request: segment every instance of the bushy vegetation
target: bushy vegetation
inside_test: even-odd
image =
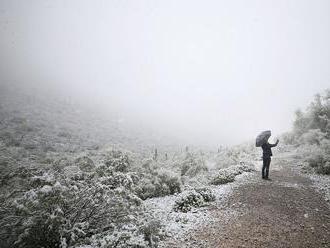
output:
[[[173,173],[159,170],[153,173],[145,174],[138,170],[132,168],[132,161],[128,154],[118,150],[100,151],[96,158],[99,162],[95,163],[91,157],[86,155],[59,157],[59,154],[54,154],[55,159],[51,157],[45,160],[45,164],[35,163],[40,160],[34,154],[18,152],[17,150],[25,152],[25,148],[8,146],[2,143],[0,147],[2,152],[0,158],[2,172],[1,176],[0,215],[0,247],[77,247],[81,245],[92,244],[96,247],[155,247],[162,235],[162,227],[157,220],[145,212],[139,189],[146,179],[155,179],[150,183],[156,188],[151,192],[142,192],[151,196],[173,194],[180,191],[180,183]],[[28,161],[28,165],[22,165]]]
[[[294,145],[298,147],[298,152],[312,168],[314,168],[317,173],[326,174],[330,174],[330,90],[326,90],[322,95],[317,94],[309,106],[305,111],[297,110],[295,118],[293,132],[284,134],[284,141],[288,144]]]
[[[136,160],[131,154],[118,150],[110,150],[98,150],[97,156],[82,155],[61,157],[57,156],[46,158],[47,163],[34,166],[7,166],[18,163],[2,156],[5,170],[1,177],[2,189],[0,209],[1,238],[0,243],[2,247],[76,247],[87,245],[94,247],[156,247],[158,242],[164,235],[161,222],[145,212],[143,201],[149,198],[166,196],[180,193],[183,187],[182,177],[201,177],[208,169],[195,170],[201,166],[195,161],[200,161],[203,169],[205,165],[205,157],[196,153],[185,154],[172,160],[156,161],[152,159]],[[210,188],[198,187],[193,190],[183,192],[175,202],[174,211],[188,212],[194,207],[201,207],[216,199]],[[251,170],[249,166],[242,164],[219,170],[230,172],[232,176]],[[188,162],[190,166],[186,171],[195,171],[181,176],[182,168]],[[11,154],[17,156],[16,151]]]
[[[215,196],[211,190],[209,188],[205,187],[203,188],[196,188],[195,191],[200,194],[203,198],[204,201],[207,202],[215,201]]]
[[[128,154],[120,150],[100,151],[96,158],[96,164],[90,156],[69,156],[58,158],[59,154],[47,160],[47,164],[37,164],[33,166],[17,166],[23,161],[21,155],[16,153],[16,149],[2,145],[2,149],[7,151],[8,158],[1,156],[1,166],[4,170],[1,176],[2,193],[0,207],[1,247],[77,247],[81,245],[91,244],[95,247],[156,247],[157,243],[163,235],[162,226],[158,221],[146,213],[142,203],[144,199],[169,195],[181,192],[181,185],[180,173],[164,168],[172,162],[163,163],[149,159],[147,163],[142,161],[133,161]],[[12,159],[18,157],[18,161]],[[28,160],[30,164],[33,160]]]
[[[141,174],[142,176],[140,181],[135,189],[135,191],[140,198],[144,200],[148,198],[165,196],[170,195],[181,192],[181,182],[179,176],[174,173],[170,171],[162,169],[164,170],[153,171],[155,172],[149,173]]]
[[[185,212],[186,212],[190,211],[193,207],[197,208],[203,206],[208,202],[214,201],[215,200],[215,196],[210,189],[206,188],[197,188],[199,189],[190,190],[186,192],[183,192],[183,195],[178,199],[176,201],[173,209],[176,211]]]
[[[182,161],[180,165],[181,171],[181,176],[188,176],[192,177],[204,171],[208,171],[208,169],[205,164],[205,160],[204,162],[203,158],[199,157],[192,153],[188,152],[187,152],[185,157],[183,161]]]
[[[231,166],[223,169],[221,169],[219,170],[216,176],[212,179],[211,184],[218,185],[229,183],[235,181],[235,177],[238,175],[242,174],[244,172],[249,172],[253,170],[253,167],[248,165],[242,164],[238,165]]]
[[[119,135],[105,124],[94,127],[90,123],[90,116],[86,119],[88,124],[81,122],[81,115],[75,106],[68,105],[53,109],[59,104],[57,100],[47,104],[42,104],[32,101],[32,106],[23,101],[22,98],[16,99],[18,108],[14,109],[11,97],[4,107],[0,106],[0,247],[8,248],[23,247],[77,247],[83,248],[132,247],[138,248],[157,247],[157,243],[164,237],[164,220],[159,220],[156,214],[146,208],[148,202],[171,198],[170,210],[175,199],[177,200],[174,208],[180,212],[187,212],[193,207],[199,207],[216,199],[210,188],[205,188],[216,171],[220,169],[247,159],[246,155],[251,151],[241,147],[206,152],[188,147],[183,151],[177,148],[164,152],[159,148],[156,154],[150,154],[150,150],[146,149],[136,140],[130,142],[123,130]],[[131,143],[138,144],[140,150],[129,149]],[[181,193],[182,189],[196,188],[193,190]],[[117,145],[107,144],[110,140]],[[0,91],[3,100],[6,96]],[[162,199],[156,197],[170,196]]]
[[[105,161],[105,165],[112,168],[115,171],[123,172],[127,172],[129,168],[130,164],[130,162],[129,158],[127,154],[123,154],[123,152],[117,150],[113,150],[108,153]]]
[[[317,94],[314,99],[306,110],[305,112],[298,110],[296,112],[296,117],[294,123],[294,129],[293,131],[297,141],[301,141],[304,142],[303,136],[307,134],[310,130],[312,132],[309,136],[321,136],[319,138],[325,137],[329,139],[330,137],[330,90],[326,90],[323,95]],[[318,142],[313,139],[315,137],[311,137],[312,140],[308,139],[305,141],[310,142]]]
[[[326,139],[322,139],[319,145],[315,144],[311,145],[306,144],[300,147],[298,151],[302,154],[302,156],[305,160],[317,173],[330,175],[330,140]]]
[[[8,247],[62,247],[73,246],[88,242],[96,235],[113,233],[122,229],[128,224],[138,226],[137,217],[143,213],[141,206],[142,202],[129,188],[127,181],[134,182],[129,176],[122,175],[118,181],[117,174],[106,175],[107,180],[93,172],[89,173],[82,173],[82,177],[72,178],[60,174],[55,171],[50,170],[42,172],[32,173],[25,178],[27,190],[23,192],[16,197],[11,198],[1,205],[1,224],[4,237],[8,237],[1,242],[7,242]]]
[[[215,176],[211,182],[211,184],[218,185],[229,183],[234,181],[235,179],[235,175],[233,173],[226,171],[228,170],[224,170],[222,171],[221,171]]]

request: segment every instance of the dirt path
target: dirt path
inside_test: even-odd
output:
[[[276,248],[285,247],[295,247],[299,248],[308,247],[314,248],[321,247],[330,247],[330,210],[329,206],[322,196],[316,192],[313,188],[310,180],[287,166],[282,167],[283,161],[274,159],[270,173],[271,181],[262,180],[257,172],[247,184],[240,185],[223,205],[213,210],[214,222],[210,223],[203,227],[191,233],[186,237],[184,242],[179,242],[170,247],[264,247],[272,247]],[[236,217],[228,220],[225,218],[227,209],[230,209],[237,213]]]

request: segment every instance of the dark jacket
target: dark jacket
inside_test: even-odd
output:
[[[276,147],[278,143],[278,141],[274,144],[266,143],[261,146],[263,150],[263,157],[271,157],[273,155],[271,149],[272,147]]]

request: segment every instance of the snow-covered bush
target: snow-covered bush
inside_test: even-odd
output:
[[[326,163],[330,162],[330,90],[328,89],[321,95],[318,93],[305,111],[297,110],[295,118],[293,131],[287,135],[289,138],[288,144],[295,144],[297,147],[295,158],[303,160],[318,173],[329,174],[328,164]]]
[[[190,211],[193,207],[200,207],[204,205],[205,203],[205,202],[202,195],[197,192],[193,190],[188,192],[183,192],[183,194],[179,199],[175,201],[174,208],[173,208],[175,211],[186,212]]]
[[[240,174],[244,172],[251,172],[255,170],[254,165],[252,164],[239,163],[241,164],[237,165],[236,165],[240,172],[239,174]]]
[[[163,226],[161,222],[161,221],[154,219],[151,217],[152,218],[143,219],[142,223],[140,226],[139,230],[142,235],[143,233],[144,240],[148,243],[148,247],[157,247],[157,243],[166,235],[163,232]]]
[[[125,172],[127,172],[130,166],[131,162],[127,154],[124,154],[122,151],[118,150],[113,150],[109,152],[105,160],[105,165],[112,168],[116,171]]]
[[[311,129],[304,133],[302,134],[299,140],[301,143],[310,145],[317,144],[315,145],[320,145],[321,141],[326,137],[326,134],[320,131],[322,130],[319,129]]]
[[[330,175],[330,161],[326,161],[326,162],[322,164],[318,167],[316,168],[316,172],[322,174]]]
[[[95,167],[93,160],[86,156],[82,156],[84,157],[80,157],[75,160],[74,163],[76,165],[83,171],[88,172],[92,171]]]
[[[184,192],[183,193],[180,198],[176,200],[173,208],[175,211],[186,212],[190,211],[193,207],[197,208],[203,206],[208,202],[213,201],[215,200],[215,196],[212,192],[212,191],[206,188],[201,188],[199,189],[191,190]]]
[[[146,158],[148,159],[143,159],[141,162],[142,167],[141,165],[141,167],[147,171],[150,172],[155,171],[153,170],[157,169],[157,165],[155,164],[155,160],[154,160],[150,158]]]
[[[136,194],[142,199],[144,199],[163,196],[170,195],[181,192],[181,183],[179,177],[174,173],[170,171],[163,169],[164,170],[155,171],[152,173],[147,173],[141,174],[141,176],[137,186],[135,190]]]
[[[330,166],[329,168],[330,162],[330,156],[319,151],[309,155],[306,160],[311,167],[314,168],[317,173],[324,174],[330,174]]]
[[[325,133],[327,138],[330,139],[330,90],[328,89],[321,95],[319,94],[315,95],[315,97],[308,107],[305,112],[300,110],[296,111],[296,117],[294,123],[294,133],[298,138],[302,135],[308,132],[309,130],[318,129],[323,133]]]
[[[71,164],[68,158],[64,157],[61,157],[57,159],[53,162],[52,166],[53,165],[54,170],[58,171],[59,172],[63,172],[64,168],[71,165]]]
[[[239,162],[238,152],[233,150],[234,149],[225,149],[216,154],[214,161],[215,160],[216,165],[218,168],[222,168],[227,167],[231,165],[236,164]]]
[[[196,188],[195,191],[200,194],[201,194],[205,202],[210,202],[215,200],[215,196],[211,190],[212,189],[207,188],[203,187],[205,188]]]
[[[108,232],[130,223],[141,210],[141,200],[129,191],[121,187],[115,189],[96,180],[91,180],[75,181],[68,178],[57,178],[48,173],[39,176],[35,176],[30,179],[32,188],[25,192],[22,196],[10,200],[7,204],[6,213],[1,213],[1,215],[10,216],[15,216],[14,219],[3,218],[0,223],[4,227],[5,225],[13,240],[12,247],[64,247],[84,243],[88,238],[97,233]]]
[[[330,90],[326,90],[323,95],[317,94],[314,99],[310,104],[308,108],[304,112],[299,110],[296,113],[296,117],[294,123],[294,128],[292,133],[295,137],[299,146],[298,152],[305,150],[311,150],[310,154],[305,154],[308,156],[307,160],[311,166],[317,168],[324,165],[329,160],[325,157],[329,157],[329,149],[325,148],[327,147],[326,143],[329,143],[330,137]],[[313,149],[309,148],[312,147]]]
[[[234,181],[236,176],[241,174],[244,172],[250,172],[254,170],[253,165],[250,165],[242,163],[241,164],[235,165],[222,169],[219,170],[217,175],[211,180],[211,184],[217,185],[229,183]]]
[[[71,165],[64,167],[62,171],[65,175],[66,177],[71,179],[74,180],[84,180],[86,174],[81,171],[79,167],[75,165]]]
[[[126,229],[122,230],[116,230],[112,232],[104,233],[97,235],[92,236],[89,240],[90,245],[87,245],[75,246],[75,248],[110,248],[114,247],[119,248],[147,248],[149,243],[145,240],[143,235],[138,233],[137,228],[137,227],[133,226],[135,227],[128,227],[126,231]]]
[[[234,181],[235,179],[235,173],[231,172],[227,170],[220,170],[216,176],[212,179],[211,184],[218,185],[229,183]]]
[[[328,139],[325,139],[321,140],[320,145],[306,145],[302,146],[298,149],[298,153],[302,155],[301,158],[304,158],[305,162],[307,162],[310,167],[314,168],[314,171],[321,174],[330,174],[329,168],[330,158],[330,140]]]
[[[163,169],[158,172],[158,176],[160,180],[160,185],[165,185],[167,186],[169,190],[169,194],[173,194],[181,192],[181,183],[179,177],[174,173],[168,170]]]
[[[99,179],[101,183],[107,185],[112,189],[118,188],[119,187],[123,187],[127,189],[133,189],[133,188],[138,182],[138,176],[134,173],[127,173],[117,172],[113,172],[113,173],[107,176],[101,177]]]
[[[29,181],[30,181],[30,185],[33,189],[34,188],[42,187],[46,185],[51,185],[55,182],[55,178],[54,175],[47,172],[45,172],[40,175],[36,175],[31,177]]]
[[[203,158],[197,156],[191,153],[187,153],[186,156],[186,157],[180,166],[181,168],[181,176],[182,176],[186,175],[191,177],[195,176],[201,172],[205,171],[209,170],[208,169]]]
[[[321,150],[317,149],[313,151],[315,152],[310,154],[309,155],[306,160],[311,167],[316,167],[314,168],[321,166],[324,162],[324,158],[322,153]]]
[[[163,230],[163,226],[160,221],[149,215],[144,215],[143,218],[133,218],[137,220],[126,225],[124,225],[119,228],[118,227],[113,230],[107,231],[93,235],[88,240],[88,245],[78,245],[74,248],[96,248],[94,247],[101,248],[115,247],[118,248],[156,248],[158,243],[164,236]]]

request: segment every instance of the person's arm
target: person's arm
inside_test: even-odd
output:
[[[272,147],[276,147],[278,145],[279,141],[278,138],[275,144],[269,144],[271,148]]]

